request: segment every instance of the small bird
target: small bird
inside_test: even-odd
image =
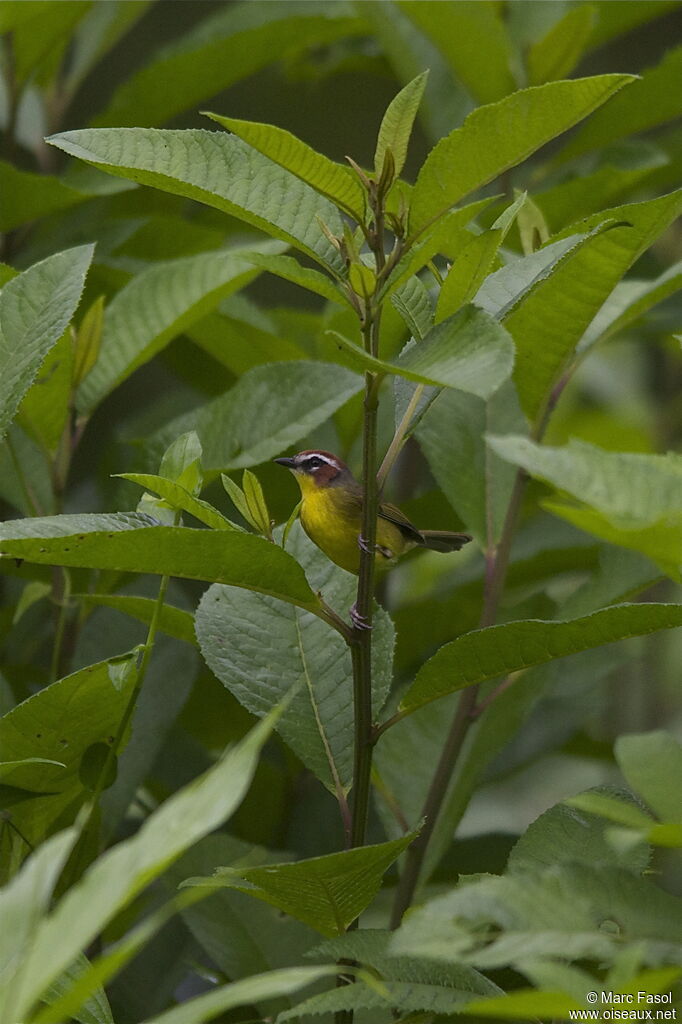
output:
[[[292,457],[276,458],[275,462],[290,469],[296,477],[302,496],[300,517],[304,530],[313,542],[335,563],[351,573],[358,574],[360,566],[360,550],[366,546],[362,536],[362,488],[343,461],[329,452],[317,450],[305,450]],[[399,509],[389,503],[379,503],[375,552],[375,566],[388,567],[402,554],[416,545],[441,552],[457,551],[473,538],[468,534],[445,531],[423,531],[416,528]]]

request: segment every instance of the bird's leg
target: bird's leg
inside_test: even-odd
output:
[[[366,617],[360,614],[357,609],[357,603],[355,602],[350,610],[350,615],[351,621],[355,629],[360,630],[370,630],[374,627],[368,623]]]

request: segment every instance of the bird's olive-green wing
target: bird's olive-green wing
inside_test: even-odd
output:
[[[421,533],[410,521],[398,507],[388,503],[383,503],[379,506],[378,513],[379,517],[383,518],[397,526],[406,538],[416,544],[420,545],[424,545],[424,539]]]

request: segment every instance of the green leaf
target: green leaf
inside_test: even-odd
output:
[[[173,338],[216,306],[222,299],[245,285],[258,274],[258,270],[243,254],[255,247],[206,253],[156,264],[141,272],[119,291],[105,311],[101,344],[96,362],[79,387],[77,401],[80,414],[90,414],[102,399],[157,353]],[[281,248],[277,243],[264,243],[265,251]]]
[[[636,803],[624,793],[610,795],[608,791],[592,790],[552,807],[537,818],[515,844],[509,856],[507,871],[521,875],[524,871],[535,871],[565,862],[583,862],[590,865],[600,864],[627,868],[636,873],[643,873],[648,868],[650,852],[644,841],[621,850],[609,842],[607,822],[600,816],[599,801],[608,801],[610,805],[616,806],[623,817],[629,815],[630,819],[643,818],[650,826],[651,822],[639,809]]]
[[[492,429],[501,432],[524,429],[525,423],[512,383],[508,380],[487,401],[454,389],[444,390],[437,395],[416,426],[415,435],[439,487],[471,533],[483,548],[499,540],[514,483],[516,472],[484,444],[486,433]]]
[[[491,229],[480,234],[464,245],[447,274],[439,293],[435,318],[437,323],[458,311],[462,306],[473,299],[488,273],[503,238],[503,232],[499,229]]]
[[[298,563],[279,547],[257,536],[238,531],[206,530],[152,525],[148,517],[132,514],[83,514],[10,521],[0,526],[0,553],[32,562],[173,576],[226,583],[289,601],[309,610],[315,610],[319,605]]]
[[[338,275],[345,269],[340,254],[327,239],[318,224],[319,217],[335,235],[342,231],[340,216],[334,206],[304,183],[234,136],[200,130],[179,131],[131,128],[127,129],[85,129],[52,136],[49,141],[67,153],[112,174],[202,202],[238,218],[299,249]]]
[[[621,36],[639,25],[657,18],[677,6],[676,0],[628,0],[614,3],[613,0],[592,0],[598,12],[598,19],[590,43],[590,49],[596,49],[613,39]]]
[[[2,194],[2,205],[0,209],[0,232],[7,232],[27,223],[59,210],[65,209],[84,201],[89,196],[52,176],[40,174],[18,169],[6,161],[0,161],[0,194]]]
[[[584,334],[577,350],[582,352],[603,341],[627,327],[654,306],[669,296],[679,291],[682,286],[682,261],[678,261],[656,278],[649,280],[635,280],[629,279],[618,284],[601,308]]]
[[[552,80],[567,78],[579,61],[585,49],[592,31],[595,12],[590,5],[569,9],[563,17],[553,25],[545,35],[531,46],[527,57],[529,85],[539,85]]]
[[[682,100],[678,86],[682,72],[682,45],[668,51],[659,64],[644,71],[639,79],[634,82],[625,95],[618,97],[604,110],[598,112],[586,125],[582,126],[562,151],[559,158],[562,162],[594,149],[602,147],[618,139],[661,125],[682,115]]]
[[[664,822],[682,822],[682,796],[678,787],[672,784],[672,780],[679,778],[682,767],[682,748],[671,734],[661,730],[647,733],[620,736],[615,745],[616,758],[626,780],[633,790],[639,794],[657,816]]]
[[[104,297],[100,296],[87,310],[77,330],[74,334],[74,350],[73,385],[78,387],[91,370],[97,360],[101,346],[104,314]]]
[[[151,474],[131,473],[127,474],[115,474],[115,476],[132,482],[159,495],[172,506],[187,512],[199,521],[216,530],[232,530],[240,529],[209,503],[192,495],[183,487],[169,479]]]
[[[604,75],[595,77],[552,83],[520,91],[496,103],[479,108],[469,115],[462,126],[440,141],[428,156],[420,172],[413,192],[409,231],[412,236],[420,234],[425,228],[467,194],[491,181],[505,170],[519,163],[546,142],[565,131],[594,110],[625,85],[634,80],[630,75]]]
[[[167,449],[161,460],[159,468],[159,476],[173,481],[179,484],[193,496],[197,496],[201,490],[203,482],[201,467],[202,448],[198,437],[195,431],[190,431],[178,436]]]
[[[17,766],[6,779],[14,785],[35,793],[47,794],[14,811],[17,822],[30,840],[40,839],[65,808],[84,795],[79,776],[81,759],[88,748],[97,743],[110,743],[121,721],[134,681],[132,676],[122,688],[113,687],[109,672],[110,661],[102,661],[74,673],[44,688],[15,707],[0,719],[0,746],[5,760],[26,760],[25,764]],[[128,663],[135,664],[136,656],[132,652],[126,656]]]
[[[524,436],[488,437],[488,444],[501,457],[523,468],[532,475],[548,481],[563,491],[596,508],[623,527],[648,524],[677,513],[682,505],[682,456],[672,452],[662,455],[608,451],[575,439],[561,449],[537,444]]]
[[[257,477],[245,468],[242,479],[242,487],[246,503],[257,531],[272,541],[272,523],[262,487]]]
[[[398,93],[390,103],[383,117],[378,135],[374,158],[374,170],[377,181],[381,177],[387,150],[390,150],[393,159],[395,177],[399,177],[404,165],[414,122],[425,89],[428,71],[424,71],[410,82]]]
[[[219,868],[210,879],[189,879],[185,884],[235,888],[276,907],[328,937],[342,935],[348,927],[369,905],[379,890],[384,873],[416,837],[417,832],[411,832],[399,839],[290,863],[272,864],[262,867],[240,867]]]
[[[600,815],[604,818],[622,825],[648,832],[653,823],[651,817],[645,813],[635,803],[623,800],[622,795],[618,797],[597,791],[588,791],[566,799],[565,803],[570,807],[586,812],[591,815]]]
[[[462,1012],[478,1016],[515,1020],[542,1017],[550,1017],[561,1020],[573,1020],[578,1013],[585,1012],[583,1005],[571,996],[561,992],[540,991],[528,988],[504,995],[470,1001],[464,1008]]]
[[[4,435],[24,395],[31,385],[46,355],[63,333],[78,306],[87,271],[93,256],[94,246],[87,245],[56,254],[33,266],[5,284],[0,293],[0,438]]]
[[[300,360],[293,362],[273,363],[255,367],[244,374],[232,389],[191,413],[183,414],[162,428],[153,440],[164,446],[174,437],[188,429],[196,429],[203,447],[203,464],[206,471],[223,470],[253,466],[275,456],[313,431],[362,388],[363,382],[360,376],[338,365]]]
[[[616,605],[569,621],[553,621],[532,620],[513,622],[470,632],[445,645],[422,666],[400,704],[401,711],[408,713],[429,702],[459,689],[582,651],[624,639],[682,625],[682,605],[649,603]]]
[[[63,439],[64,430],[69,416],[72,391],[72,381],[74,366],[74,353],[72,339],[68,330],[49,351],[33,384],[25,395],[18,412],[18,424],[46,451],[54,455]]]
[[[296,696],[276,726],[285,741],[333,794],[349,789],[352,778],[353,752],[353,725],[352,676],[350,652],[343,638],[315,616],[256,594],[246,594],[231,587],[213,586],[204,594],[196,614],[196,632],[204,658],[215,675],[250,712],[263,717],[292,687],[299,687]],[[355,598],[356,579],[333,565],[305,536],[298,523],[290,534],[289,548],[303,567],[315,592],[321,592],[327,604],[344,617]],[[373,702],[375,716],[384,703],[391,684],[394,634],[388,614],[377,608],[374,643]]]
[[[110,1005],[103,987],[95,987],[90,996],[72,1011],[73,1019],[83,1024],[115,1024]],[[51,1007],[60,1000],[61,996],[72,987],[73,983],[84,976],[91,969],[91,965],[85,955],[81,955],[48,989],[45,995],[45,1002]]]
[[[567,229],[559,237],[580,231],[593,231],[607,217],[622,225],[593,235],[561,261],[551,275],[537,284],[504,318],[504,323],[518,345],[515,378],[524,410],[535,421],[541,417],[558,376],[567,366],[583,334],[624,273],[682,211],[682,190],[661,198],[619,207],[591,216]]]
[[[337,968],[326,965],[315,967],[290,967],[243,979],[214,989],[202,995],[186,1001],[179,1006],[147,1020],[143,1024],[199,1024],[231,1009],[289,995],[335,972]]]
[[[425,4],[416,0],[401,3],[400,7],[433,42],[443,54],[454,73],[479,103],[491,103],[514,91],[516,84],[512,72],[512,48],[506,32],[504,19],[495,5],[481,3]]]
[[[551,275],[560,263],[573,251],[583,245],[590,236],[589,234],[575,234],[556,242],[552,242],[533,253],[515,259],[488,276],[475,296],[476,305],[497,317],[502,318],[509,314],[538,283]]]
[[[420,343],[408,346],[396,362],[377,359],[347,339],[333,331],[334,336],[354,358],[362,368],[379,372],[395,374],[418,383],[446,386],[487,398],[509,377],[514,359],[513,347],[503,327],[485,312],[470,305],[432,328]]]
[[[391,303],[405,324],[413,338],[418,341],[422,341],[426,336],[433,326],[434,314],[432,298],[427,288],[417,276],[413,276],[391,294]]]
[[[184,851],[199,839],[216,828],[233,813],[245,795],[253,775],[260,751],[270,732],[274,716],[256,726],[243,741],[229,749],[213,767],[168,799],[144,824],[135,836],[118,844],[97,860],[80,882],[65,895],[51,914],[39,924],[31,946],[25,953],[23,973],[16,978],[12,994],[14,1019],[23,1019],[34,1002],[119,911],[128,905],[140,892]]]
[[[75,593],[72,597],[83,602],[86,606],[109,607],[128,615],[148,625],[151,623],[157,603],[156,599],[114,594],[97,594]],[[194,618],[191,613],[164,602],[159,618],[158,628],[161,632],[194,646],[198,646],[194,631]]]
[[[227,9],[220,8],[154,54],[151,60],[118,87],[108,108],[95,119],[96,124],[105,126],[132,125],[154,126],[163,123],[182,111],[195,109],[204,99],[212,97],[267,65],[299,53],[364,31],[363,21],[356,17],[345,3],[306,2],[304,6],[280,0],[277,4],[252,4],[234,5]]]
[[[78,836],[78,829],[69,828],[46,840],[26,861],[21,869],[0,892],[0,908],[3,924],[0,935],[0,1021],[4,1024],[11,1024],[20,1019],[16,997],[16,990],[25,976],[25,958],[31,947],[40,924],[49,909],[54,888]]]
[[[304,267],[293,257],[282,255],[268,255],[255,252],[248,254],[249,260],[256,266],[304,288],[336,304],[347,304],[348,300],[342,291],[325,275],[311,268]]]
[[[365,203],[364,193],[357,179],[350,168],[336,163],[306,144],[290,132],[272,125],[236,119],[205,111],[208,117],[233,133],[249,145],[303,181],[357,219],[361,221]]]

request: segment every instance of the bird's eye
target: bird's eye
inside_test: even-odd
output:
[[[308,460],[308,469],[312,471],[317,469],[322,465],[321,460],[317,457],[313,457]]]

